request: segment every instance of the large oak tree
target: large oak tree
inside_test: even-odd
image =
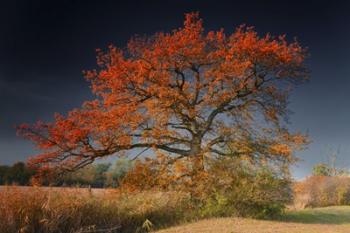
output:
[[[147,150],[168,155],[171,163],[180,160],[190,161],[193,168],[205,169],[205,159],[223,156],[241,156],[252,160],[293,161],[293,150],[305,142],[305,138],[299,134],[291,134],[285,125],[285,120],[288,115],[287,104],[288,94],[292,87],[306,79],[308,74],[304,64],[306,52],[297,42],[288,43],[284,36],[274,37],[268,34],[261,37],[250,27],[241,26],[231,34],[225,34],[223,30],[205,32],[202,22],[197,13],[186,14],[184,26],[169,33],[158,33],[152,36],[131,39],[126,49],[120,49],[110,45],[107,51],[97,50],[97,59],[98,69],[85,72],[86,79],[91,83],[91,89],[97,99],[85,102],[81,108],[70,111],[66,116],[56,113],[54,121],[50,123],[38,122],[33,125],[24,124],[18,127],[19,134],[33,141],[43,153],[32,157],[30,162],[42,168],[55,168],[61,170],[72,170],[80,168],[99,158],[112,155],[121,156],[128,152],[135,156]]]

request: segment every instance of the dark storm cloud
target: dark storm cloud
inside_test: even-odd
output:
[[[295,112],[291,117],[291,128],[295,130],[308,131],[313,142],[306,151],[298,154],[304,160],[294,169],[296,177],[301,177],[309,173],[312,164],[323,161],[326,146],[341,147],[340,162],[347,164],[350,160],[348,142],[350,135],[350,126],[348,122],[350,118],[349,102],[350,48],[349,44],[350,34],[350,4],[346,1],[197,1],[127,1],[79,1],[75,0],[37,1],[24,1],[14,0],[0,6],[0,163],[11,163],[17,160],[23,160],[34,153],[33,147],[27,142],[16,137],[13,125],[25,122],[33,122],[38,119],[50,120],[54,112],[66,112],[72,108],[80,106],[83,101],[92,97],[89,91],[88,85],[81,75],[81,70],[95,68],[95,48],[104,48],[111,43],[124,48],[130,36],[149,34],[159,31],[168,31],[181,26],[184,12],[199,11],[204,20],[205,28],[215,30],[223,28],[229,33],[242,23],[255,26],[258,33],[287,34],[288,39],[295,37],[304,45],[308,47],[311,54],[308,62],[313,75],[310,83],[299,87],[292,95],[290,108]]]

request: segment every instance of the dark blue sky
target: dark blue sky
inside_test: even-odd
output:
[[[129,1],[125,3],[118,1],[80,1],[76,0],[44,1],[14,1],[0,5],[0,160],[0,164],[10,164],[19,160],[24,160],[35,152],[31,144],[24,140],[16,137],[13,125],[25,122],[31,123],[38,119],[50,120],[54,112],[64,113],[74,107],[78,107],[85,100],[91,98],[89,88],[81,74],[81,70],[95,68],[95,48],[104,48],[111,43],[123,47],[132,35],[152,34],[158,31],[168,31],[182,25],[184,12],[199,11],[207,29],[219,29],[223,27],[228,32],[232,32],[234,28],[243,23],[254,26],[259,33],[286,34],[289,39],[297,37],[301,44],[308,47],[311,55],[308,61],[312,74],[310,82],[299,87],[292,95],[290,101],[290,109],[295,113],[291,115],[291,129],[309,133],[312,142],[305,151],[296,153],[302,159],[293,170],[293,174],[299,178],[309,174],[314,163],[326,161],[327,153],[340,147],[338,162],[340,166],[350,168],[350,102],[350,1],[216,1]]]

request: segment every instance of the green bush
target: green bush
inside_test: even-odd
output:
[[[292,198],[291,183],[287,175],[275,170],[268,166],[254,165],[245,161],[229,159],[215,161],[212,165],[211,170],[210,182],[207,184],[208,190],[206,191],[208,195],[204,195],[200,212],[201,216],[209,217],[214,216],[239,216],[261,218],[271,218],[280,215],[283,211],[286,204],[290,202]]]

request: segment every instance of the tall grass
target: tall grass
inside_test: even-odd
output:
[[[151,227],[159,228],[174,224],[185,220],[190,207],[187,196],[181,193],[169,192],[147,192],[128,194],[112,191],[106,191],[94,192],[87,189],[30,188],[12,187],[5,187],[0,189],[0,233],[12,233],[16,232],[25,233],[67,233],[100,232],[101,229],[109,229],[102,232],[143,232],[148,231]]]

